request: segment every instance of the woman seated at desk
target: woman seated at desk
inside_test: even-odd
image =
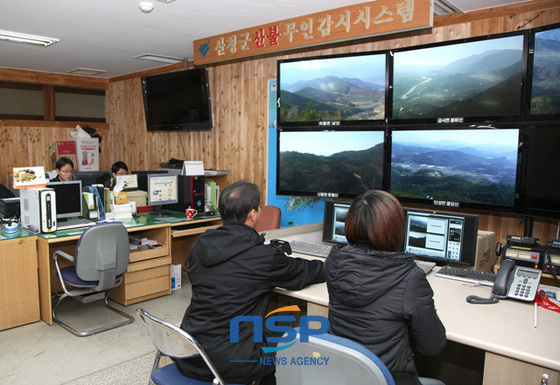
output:
[[[397,385],[412,384],[416,385],[443,384],[437,380],[418,377],[413,359],[413,349],[424,355],[435,355],[442,351],[446,345],[445,329],[436,312],[433,299],[433,292],[422,270],[415,265],[412,255],[401,253],[405,230],[405,221],[402,207],[394,196],[381,190],[370,190],[355,199],[348,212],[345,224],[345,236],[350,244],[334,247],[325,262],[325,272],[329,298],[329,309],[330,333],[359,342],[377,355],[390,371]]]

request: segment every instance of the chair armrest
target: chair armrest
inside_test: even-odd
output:
[[[60,250],[56,250],[53,255],[53,257],[55,261],[57,260],[59,255],[71,262],[74,262],[75,260],[73,256],[65,252]]]

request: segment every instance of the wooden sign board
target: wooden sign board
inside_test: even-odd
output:
[[[379,0],[344,7],[246,29],[194,41],[194,64],[198,65],[261,54],[366,37],[433,27],[433,0]]]

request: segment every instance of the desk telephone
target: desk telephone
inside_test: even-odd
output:
[[[467,302],[477,304],[486,304],[497,303],[500,299],[511,298],[529,302],[533,302],[537,294],[542,272],[540,269],[521,266],[517,266],[513,260],[506,259],[501,262],[500,268],[493,285],[492,294],[491,298],[483,298],[472,295],[467,297]]]
[[[512,298],[520,300],[532,302],[535,298],[542,273],[540,269],[521,266],[516,266],[512,260],[507,259],[502,261],[501,265],[492,290],[493,295],[499,298]]]

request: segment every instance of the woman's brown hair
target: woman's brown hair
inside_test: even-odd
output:
[[[345,225],[345,236],[350,243],[355,243],[359,240],[366,241],[376,250],[395,251],[401,251],[404,238],[405,221],[402,206],[394,196],[387,192],[380,190],[369,190],[362,195],[358,196],[353,202],[347,214]]]

